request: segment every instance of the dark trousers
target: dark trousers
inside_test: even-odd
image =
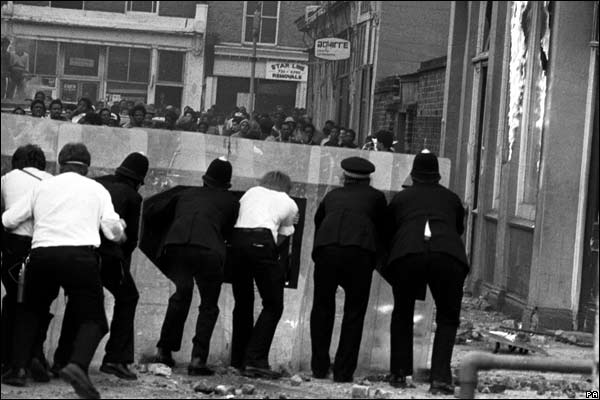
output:
[[[22,306],[17,303],[18,281],[19,273],[22,263],[29,254],[31,247],[31,238],[23,236],[5,233],[2,237],[3,241],[1,279],[6,291],[6,293],[2,301],[1,332],[1,341],[2,363],[8,365],[12,362],[10,359],[14,332],[16,315],[22,311]],[[50,312],[41,320],[37,338],[36,336],[32,355],[45,362],[43,347],[46,338],[48,327],[53,316]]]
[[[14,367],[21,368],[26,365],[41,322],[47,314],[51,304],[58,294],[59,288],[63,288],[69,300],[66,307],[65,313],[73,316],[77,332],[73,341],[73,350],[68,361],[78,365],[86,371],[102,338],[109,330],[104,310],[104,298],[97,255],[91,247],[79,247],[62,246],[32,249],[26,275],[24,311],[17,316],[13,345],[14,353]]]
[[[176,292],[170,297],[166,315],[162,326],[160,338],[157,347],[170,351],[180,351],[185,322],[187,318],[193,295],[194,280],[198,288],[201,300],[193,341],[192,358],[200,358],[202,362],[206,362],[209,352],[210,341],[219,313],[218,301],[223,280],[223,263],[221,257],[212,250],[197,246],[168,246],[165,254],[169,268],[168,276],[176,286]]]
[[[411,375],[413,371],[413,319],[415,300],[422,287],[427,284],[431,291],[436,307],[436,329],[431,362],[431,380],[451,384],[452,378],[450,365],[455,338],[460,321],[461,304],[463,293],[463,286],[467,271],[466,267],[451,256],[441,253],[431,252],[406,256],[396,261],[390,268],[390,282],[393,288],[394,304],[391,325],[391,373],[402,375]]]
[[[232,253],[235,257],[233,269],[232,285],[235,304],[233,315],[233,325],[231,365],[239,369],[246,365],[262,368],[269,368],[269,352],[275,332],[283,311],[285,272],[278,262],[278,256],[277,249],[270,230],[266,229],[235,229],[232,241]],[[258,319],[254,325],[254,282],[255,282],[262,300],[263,308]]]
[[[102,254],[101,261],[101,275],[102,285],[108,289],[114,297],[114,307],[109,339],[106,345],[104,361],[110,363],[129,364],[134,362],[134,327],[135,313],[139,295],[130,270],[131,259],[121,260],[120,258]],[[73,346],[77,331],[77,326],[73,308],[66,308],[62,324],[61,332],[54,358],[55,364],[65,365],[68,361],[73,350]]]
[[[333,371],[336,379],[347,380],[351,379],[356,368],[362,336],[364,319],[368,303],[374,265],[374,258],[372,253],[357,247],[327,246],[316,251],[315,258],[314,285],[314,297],[310,323],[312,351],[311,367],[315,376],[326,376],[330,366],[330,358],[329,354],[336,309],[336,293],[338,286],[343,287],[345,294],[344,312],[338,349],[336,353]]]

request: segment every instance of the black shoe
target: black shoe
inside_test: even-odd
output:
[[[128,369],[127,364],[111,363],[105,362],[100,366],[100,371],[105,373],[114,375],[122,379],[129,380],[137,380],[137,375]]]
[[[188,367],[188,375],[193,376],[211,376],[215,374],[213,370],[207,367],[206,363],[202,361],[199,357],[193,357]]]
[[[33,357],[30,366],[30,371],[32,379],[36,382],[49,382],[51,378],[50,373],[46,365],[43,361],[36,357]]]
[[[99,399],[101,398],[99,393],[81,367],[73,363],[70,363],[60,371],[60,377],[72,386],[77,394],[80,398],[89,399]]]
[[[156,357],[155,362],[164,364],[172,368],[175,366],[175,362],[173,358],[172,357],[171,351],[163,349],[159,347],[158,349],[157,347],[157,353]]]
[[[247,377],[259,378],[272,379],[277,379],[281,378],[281,373],[274,371],[267,367],[267,368],[258,367],[247,365],[243,373],[242,374]]]
[[[55,362],[50,369],[50,372],[54,378],[59,378],[60,376],[60,370],[64,368],[65,366],[65,365],[58,362]]]
[[[404,389],[414,388],[417,387],[413,384],[407,381],[406,376],[402,375],[395,374],[391,374],[388,381],[391,386],[395,388]]]
[[[431,384],[429,391],[431,394],[438,395],[454,395],[455,391],[454,386],[450,384],[437,381],[433,381]]]
[[[26,381],[27,373],[25,369],[21,368],[19,369],[12,369],[10,370],[2,376],[2,383],[13,386],[22,387],[26,386]]]

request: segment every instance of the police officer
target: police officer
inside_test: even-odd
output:
[[[135,313],[139,295],[130,271],[132,253],[137,245],[139,221],[142,199],[138,191],[146,176],[149,164],[147,157],[140,153],[130,153],[116,170],[114,175],[106,175],[95,179],[109,191],[116,212],[125,220],[127,241],[119,244],[110,241],[102,235],[102,241],[98,251],[101,257],[101,275],[103,286],[107,288],[114,297],[114,309],[109,338],[106,347],[106,353],[100,370],[124,379],[133,380],[137,379],[137,375],[126,367],[134,361],[134,325]],[[73,315],[65,313],[58,345],[54,358],[53,373],[57,374],[67,362],[72,351],[73,341],[76,334]]]
[[[435,394],[454,394],[450,366],[452,352],[459,320],[464,281],[468,271],[468,265],[464,246],[462,240],[464,211],[459,196],[439,184],[440,177],[437,156],[425,150],[415,157],[411,172],[412,184],[394,197],[388,208],[388,219],[392,236],[390,256],[383,274],[392,285],[394,298],[394,306],[391,325],[391,346],[390,385],[397,387],[408,387],[406,376],[412,375],[413,359],[413,318],[415,299],[425,299],[426,285],[430,287],[436,306],[436,327],[431,366],[431,392]]]
[[[60,175],[42,181],[34,190],[2,215],[3,225],[10,229],[33,217],[34,223],[31,252],[25,275],[24,310],[17,315],[13,345],[13,378],[18,378],[31,355],[32,346],[40,324],[62,286],[69,299],[65,313],[73,313],[77,332],[68,364],[60,371],[60,376],[72,385],[78,395],[84,398],[100,398],[100,394],[89,379],[87,370],[99,343],[108,330],[104,307],[104,300],[98,258],[94,249],[100,246],[100,228],[114,241],[121,241],[124,236],[124,222],[114,210],[109,193],[102,185],[86,177],[91,159],[90,154],[83,143],[68,143],[61,150],[58,157]]]
[[[335,300],[337,287],[341,286],[345,292],[344,316],[342,321],[341,334],[333,368],[334,382],[351,382],[356,368],[362,334],[364,318],[368,303],[372,276],[385,225],[385,213],[387,204],[384,194],[370,186],[370,174],[375,171],[375,166],[367,160],[359,157],[352,157],[343,160],[341,166],[344,171],[344,186],[333,190],[327,194],[319,206],[315,216],[315,234],[314,247],[312,255],[315,262],[314,279],[314,299],[310,323],[311,328],[312,354],[311,365],[314,377],[323,379],[327,376],[330,366],[329,351],[335,315]]]
[[[235,196],[227,190],[231,187],[232,165],[227,160],[218,158],[212,161],[203,177],[204,186],[200,188],[190,188],[175,195],[165,207],[157,205],[156,210],[149,209],[146,213],[154,218],[173,220],[164,239],[164,246],[160,251],[162,260],[167,266],[164,271],[176,286],[176,291],[170,298],[165,318],[161,330],[156,361],[164,363],[172,367],[175,363],[171,352],[180,350],[184,327],[192,300],[194,280],[199,291],[201,300],[193,344],[191,361],[188,367],[188,375],[211,375],[215,372],[206,365],[211,337],[219,314],[218,301],[224,276],[224,265],[226,254],[225,240],[229,240],[238,215],[239,203]]]

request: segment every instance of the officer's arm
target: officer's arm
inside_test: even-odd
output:
[[[325,216],[325,209],[324,202],[325,204],[325,199],[323,199],[320,203],[317,210],[314,218],[315,228],[315,235],[318,230]]]
[[[127,215],[124,218],[127,225],[125,229],[125,233],[127,237],[127,240],[124,245],[124,249],[127,256],[131,254],[137,246],[138,242],[138,237],[139,223],[141,208],[142,199],[140,195],[136,195],[132,200],[130,206],[127,211]]]

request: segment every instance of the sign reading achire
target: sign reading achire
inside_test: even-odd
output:
[[[350,50],[351,46],[349,41],[347,40],[336,38],[323,38],[315,40],[315,57],[328,60],[342,60],[350,58]]]
[[[277,62],[266,62],[266,79],[280,80],[291,81],[307,81],[308,73],[308,66],[304,64],[293,63]]]

